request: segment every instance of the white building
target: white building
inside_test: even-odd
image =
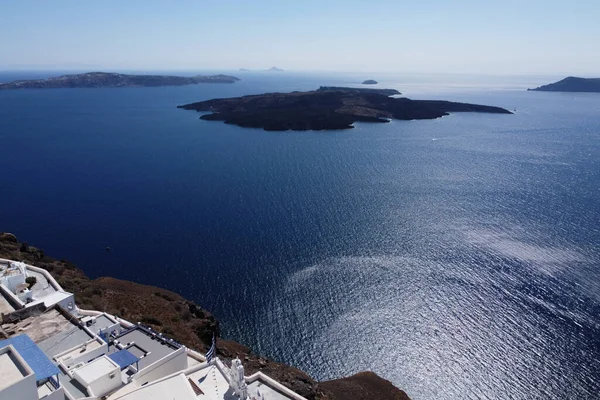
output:
[[[216,357],[208,364],[204,356],[147,327],[96,311],[78,309],[73,302],[73,295],[63,290],[47,271],[26,264],[0,259],[0,310],[2,314],[2,327],[5,332],[16,332],[10,338],[0,342],[0,400],[79,400],[174,400],[307,400],[260,372],[246,378],[241,360],[233,359],[230,367]],[[20,290],[27,276],[35,276],[37,281],[29,294],[22,298]],[[26,312],[35,305],[37,312]]]
[[[28,308],[50,308],[57,304],[73,315],[77,316],[78,314],[73,294],[63,290],[53,277],[45,270],[24,263],[4,259],[0,259],[0,292],[4,298],[0,302],[0,314],[6,314]],[[36,283],[30,288],[26,282],[27,278],[35,278]]]
[[[33,400],[37,399],[54,400],[63,400],[65,395],[64,390],[58,381],[59,370],[27,335],[20,335],[0,341],[0,400]]]

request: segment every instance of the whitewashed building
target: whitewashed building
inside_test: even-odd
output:
[[[246,377],[240,359],[233,359],[229,364],[215,357],[208,363],[205,356],[141,324],[136,324],[98,311],[77,309],[72,293],[65,292],[47,271],[26,264],[0,259],[0,311],[2,315],[2,331],[10,337],[0,341],[0,400],[174,400],[307,400],[261,372]],[[22,289],[27,276],[35,276],[40,286],[30,294]]]

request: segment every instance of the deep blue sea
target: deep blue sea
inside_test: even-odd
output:
[[[463,76],[241,73],[238,84],[148,88],[0,91],[0,231],[7,231],[57,257],[72,260],[92,277],[113,276],[172,289],[210,309],[222,323],[223,335],[251,346],[255,351],[297,366],[319,379],[332,379],[363,370],[373,370],[408,392],[414,400],[475,399],[600,399],[600,94],[527,93],[524,88],[551,82],[559,77],[467,77]],[[175,106],[205,99],[266,92],[313,89],[321,85],[350,85],[368,78],[380,79],[380,86],[397,88],[409,97],[465,101],[517,109],[514,115],[458,114],[431,121],[394,121],[388,124],[357,124],[354,130],[331,132],[269,132],[198,120],[200,115]],[[1,81],[57,73],[0,73]]]

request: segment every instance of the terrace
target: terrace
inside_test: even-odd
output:
[[[181,347],[175,342],[163,337],[157,333],[149,330],[140,326],[139,326],[124,332],[114,342],[119,345],[110,348],[109,353],[114,353],[125,348],[139,359],[138,365],[140,370],[169,355],[178,350]]]

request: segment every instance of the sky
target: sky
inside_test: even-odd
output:
[[[0,0],[0,70],[235,70],[242,68],[262,70],[275,66],[291,71],[389,72],[600,76],[600,0],[554,1],[518,0],[412,0],[317,0],[211,0],[180,1],[130,0],[77,1],[57,0]]]

